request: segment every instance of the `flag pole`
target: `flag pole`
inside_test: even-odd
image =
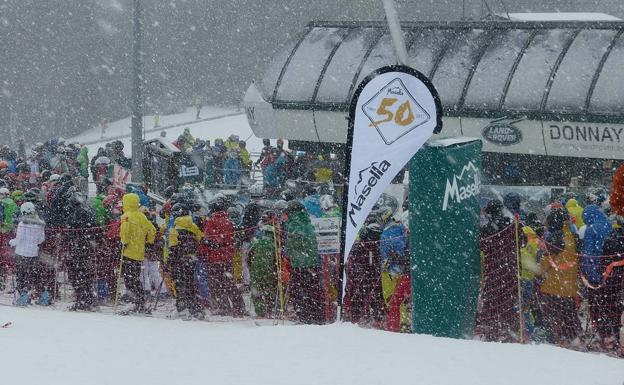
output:
[[[408,65],[408,57],[407,50],[401,27],[400,22],[394,0],[382,0],[386,16],[386,18],[393,43],[397,60],[397,64],[404,65]]]

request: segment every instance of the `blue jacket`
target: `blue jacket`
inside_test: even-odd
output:
[[[605,214],[599,210],[598,206],[594,205],[588,205],[583,212],[583,220],[587,227],[585,232],[583,254],[581,265],[581,270],[587,280],[593,285],[601,284],[603,280],[602,274],[603,270],[602,262],[603,248],[604,242],[611,232],[612,228]]]
[[[235,185],[239,183],[242,176],[242,168],[240,160],[237,158],[231,158],[231,157],[225,160],[224,167],[224,183],[227,185]]]
[[[311,217],[320,218],[323,216],[323,211],[321,207],[320,201],[320,197],[318,194],[314,194],[308,196],[304,198],[302,202],[306,209],[306,210]]]
[[[284,172],[285,158],[284,156],[279,156],[274,162],[267,166],[264,172],[264,185],[270,187],[278,187],[282,185],[285,176]]]
[[[381,259],[384,264],[387,265],[387,271],[394,273],[404,273],[408,268],[409,257],[407,254],[407,242],[406,229],[401,223],[392,221],[383,229],[380,239]]]

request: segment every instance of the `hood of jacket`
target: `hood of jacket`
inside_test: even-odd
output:
[[[537,237],[537,236],[536,232],[529,226],[523,226],[522,229],[523,233],[528,237],[526,238],[533,239]]]
[[[140,199],[138,195],[134,193],[128,193],[123,196],[122,200],[123,208],[124,213],[135,212],[137,212],[140,206]]]
[[[189,215],[179,217],[175,218],[174,223],[175,228],[180,230],[184,230],[195,233],[195,225],[191,216]]]
[[[580,207],[576,199],[572,198],[568,200],[565,206],[568,210],[572,208]]]

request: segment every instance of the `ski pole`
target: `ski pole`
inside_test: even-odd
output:
[[[161,279],[157,292],[156,293],[154,304],[150,310],[150,312],[156,310],[161,292],[164,283],[165,277],[163,273]]]
[[[119,262],[117,275],[116,284],[115,297],[113,309],[116,311],[118,305],[121,280],[123,264],[123,256],[125,248],[125,244],[122,243],[122,248]]]

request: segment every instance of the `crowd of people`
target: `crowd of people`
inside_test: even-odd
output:
[[[213,313],[238,317],[248,314],[241,294],[250,293],[255,315],[275,316],[277,295],[289,299],[279,307],[282,312],[292,311],[298,321],[318,324],[325,320],[321,284],[321,260],[307,207],[315,210],[312,215],[336,215],[332,195],[320,196],[312,185],[306,190],[307,196],[300,196],[301,191],[282,192],[283,199],[267,200],[261,190],[241,213],[235,212],[233,199],[219,193],[203,207],[200,203],[205,201],[195,189],[182,190],[173,185],[167,191],[167,200],[158,211],[150,200],[144,187],[128,183],[122,187],[109,179],[111,165],[122,167],[130,166],[120,142],[114,142],[99,151],[90,161],[81,147],[74,158],[64,153],[64,143],[60,142],[54,147],[60,150],[51,157],[62,157],[66,168],[41,171],[29,185],[13,183],[13,173],[9,172],[7,181],[1,181],[0,196],[3,211],[1,248],[3,259],[0,281],[5,286],[10,271],[15,271],[14,292],[16,306],[49,305],[59,298],[59,269],[67,272],[74,296],[72,310],[94,310],[100,305],[128,301],[134,304],[130,312],[145,313],[151,310],[149,297],[174,297],[177,313],[182,317],[204,318],[206,307]],[[89,175],[82,172],[90,166],[97,187],[97,196],[89,198],[76,181]],[[235,260],[238,255],[241,277],[239,283],[234,280]],[[32,159],[45,159],[45,154],[35,146]],[[22,196],[14,193],[23,186],[29,189]],[[126,293],[119,298],[122,281]]]
[[[488,202],[483,210],[481,231],[482,245],[494,254],[501,250],[502,239],[496,236],[518,222],[519,258],[520,311],[516,309],[524,326],[522,331],[524,341],[545,341],[568,347],[620,353],[620,332],[624,307],[624,213],[622,202],[624,195],[624,167],[620,167],[616,172],[610,196],[605,192],[584,194],[567,193],[553,200],[540,212],[524,212],[520,195],[513,193],[506,194],[502,200],[494,199]],[[505,252],[514,254],[515,250],[508,248]]]
[[[51,145],[35,146],[30,161],[60,157],[65,168],[49,167],[45,161],[37,163],[44,168],[22,196],[14,194],[20,185],[1,181],[0,196],[3,208],[1,249],[3,260],[0,281],[6,288],[10,272],[15,272],[13,285],[15,305],[24,306],[34,303],[45,306],[59,300],[59,270],[66,271],[73,296],[72,310],[93,310],[103,305],[132,302],[130,312],[149,313],[156,303],[156,298],[171,298],[180,317],[204,319],[206,309],[215,314],[238,317],[251,314],[261,317],[275,317],[279,314],[292,314],[292,318],[304,323],[321,323],[328,320],[326,304],[336,300],[338,261],[332,259],[332,274],[325,275],[321,273],[323,260],[319,252],[312,218],[341,217],[331,182],[332,171],[323,170],[327,164],[322,158],[308,156],[306,168],[314,182],[289,187],[269,184],[262,189],[250,189],[251,199],[240,213],[233,198],[220,193],[206,201],[197,189],[172,186],[166,190],[167,201],[158,210],[148,198],[145,187],[127,183],[124,187],[110,179],[111,168],[129,168],[130,161],[123,154],[123,143],[114,142],[99,150],[90,161],[84,147],[75,145],[75,154],[66,154],[61,140],[52,156],[42,151]],[[405,225],[393,214],[397,208],[381,207],[371,218],[354,248],[354,258],[347,271],[356,281],[358,274],[368,274],[371,262],[385,278],[379,292],[380,306],[374,316],[380,328],[387,317],[389,330],[400,330],[401,306],[409,295],[404,283],[397,285],[405,276],[408,257]],[[280,140],[274,148],[266,140],[264,149],[256,163],[271,175],[270,168],[289,156]],[[364,316],[358,314],[358,301],[366,301],[357,283],[347,289],[355,320]],[[83,172],[90,169],[97,188],[96,196],[90,198],[77,182],[88,175]],[[379,260],[365,259],[364,250],[375,246],[380,249]],[[390,305],[393,291],[401,291],[401,300]],[[247,308],[242,295],[249,295],[254,306]]]
[[[257,160],[252,162],[250,153],[247,147],[247,143],[236,135],[231,135],[225,140],[218,138],[211,145],[211,141],[194,138],[188,127],[173,143],[183,154],[182,162],[186,170],[193,170],[184,175],[185,181],[208,188],[222,187],[229,188],[253,184],[254,179],[250,172],[257,170],[262,176],[262,184],[270,197],[277,198],[279,194],[284,188],[287,180],[296,179],[315,182],[320,184],[331,182],[338,184],[342,183],[341,163],[336,160],[331,161],[330,154],[321,155],[310,152],[293,152],[285,148],[283,139],[277,139],[274,147],[269,139],[263,139],[263,146]]]
[[[173,143],[200,169],[199,184],[239,186],[241,178],[255,165],[263,171],[263,188],[245,190],[252,196],[241,211],[232,197],[218,193],[208,200],[191,184],[166,188],[166,203],[157,209],[147,196],[146,187],[118,181],[117,172],[131,167],[120,141],[109,143],[90,159],[86,147],[56,139],[37,144],[26,154],[25,149],[0,148],[0,287],[5,288],[10,272],[14,272],[15,305],[26,306],[30,304],[48,305],[59,299],[58,268],[66,271],[74,296],[73,310],[92,310],[103,304],[134,303],[131,312],[150,313],[159,298],[171,298],[180,317],[204,319],[206,308],[213,314],[268,317],[291,312],[294,319],[304,323],[321,323],[328,320],[325,306],[337,298],[337,259],[328,277],[322,273],[323,261],[312,222],[313,218],[342,217],[332,186],[340,176],[328,157],[287,151],[280,139],[274,148],[267,139],[257,160],[253,163],[244,142],[234,135],[211,146],[209,141],[196,140],[187,131]],[[564,346],[593,348],[609,351],[619,350],[624,280],[624,167],[620,167],[613,178],[612,193],[578,194],[567,193],[552,200],[543,210],[526,212],[521,197],[513,192],[487,202],[482,209],[481,237],[483,245],[511,226],[518,225],[519,284],[521,297],[516,311],[523,323],[523,340],[547,341]],[[407,220],[396,205],[376,205],[359,234],[346,267],[347,280],[343,316],[350,321],[394,331],[409,331],[411,297]],[[89,172],[97,187],[95,197],[88,197]],[[295,177],[309,182],[287,186],[286,180]],[[585,303],[588,308],[588,326],[583,327]],[[242,295],[250,295],[252,307],[246,307]],[[487,250],[502,249],[498,244]]]

